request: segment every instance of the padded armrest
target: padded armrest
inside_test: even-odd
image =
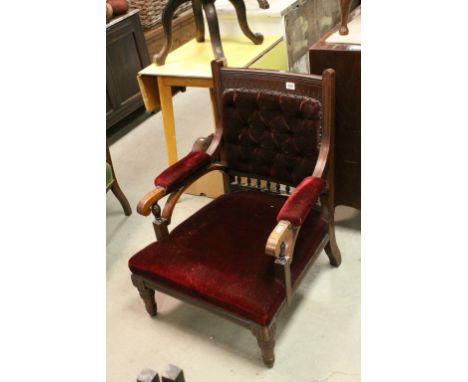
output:
[[[156,177],[154,182],[156,186],[163,187],[167,193],[175,188],[175,186],[181,185],[186,179],[195,174],[200,170],[207,166],[211,163],[211,159],[210,155],[203,151],[193,151],[169,167]]]
[[[277,222],[284,220],[289,221],[294,226],[299,226],[303,224],[307,217],[311,209],[324,189],[326,184],[324,180],[320,178],[310,176],[303,179],[303,180],[289,197],[277,215]]]

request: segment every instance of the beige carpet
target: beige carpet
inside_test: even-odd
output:
[[[134,382],[140,370],[147,367],[162,371],[169,362],[183,368],[187,382],[221,381],[226,382],[252,381],[305,382],[355,382],[360,380],[360,214],[350,208],[338,207],[337,214],[340,221],[337,230],[337,236],[343,259],[341,267],[332,269],[325,254],[320,256],[296,293],[292,307],[280,316],[276,349],[276,362],[273,369],[264,368],[255,338],[249,331],[200,309],[178,301],[160,293],[156,293],[159,313],[154,319],[148,316],[136,289],[131,284],[127,261],[131,255],[155,239],[150,217],[145,218],[135,213],[136,202],[150,189],[154,178],[167,164],[162,127],[161,114],[153,116],[111,145],[110,149],[118,179],[134,210],[133,216],[125,217],[119,204],[110,191],[107,196],[107,378],[109,382]],[[213,128],[208,92],[204,89],[188,89],[186,93],[178,95],[174,98],[179,156],[188,151],[196,138],[211,133]],[[185,196],[175,209],[172,227],[176,225],[210,200],[202,197]]]

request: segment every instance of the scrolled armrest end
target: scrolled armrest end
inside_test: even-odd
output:
[[[292,252],[293,252],[296,234],[296,231],[289,221],[284,220],[280,220],[267,239],[266,248],[265,250],[267,255],[279,258],[289,257],[292,258]]]
[[[156,188],[145,195],[139,202],[137,206],[137,212],[142,215],[144,216],[148,216],[151,212],[152,206],[159,200],[166,195],[166,191],[164,187],[157,186]]]

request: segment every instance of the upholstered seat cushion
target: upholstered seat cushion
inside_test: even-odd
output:
[[[285,298],[284,285],[274,277],[274,258],[265,254],[266,240],[276,224],[276,217],[286,198],[257,191],[242,191],[224,195],[211,202],[175,228],[166,239],[151,244],[130,259],[129,266],[132,272],[162,285],[225,309],[237,315],[262,325],[269,323]],[[300,232],[296,245],[296,249],[291,271],[293,283],[300,274],[326,234],[327,228],[319,213],[313,210],[308,216]]]

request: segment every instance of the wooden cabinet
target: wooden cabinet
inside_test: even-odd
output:
[[[325,34],[320,40],[311,47],[309,52],[310,70],[312,74],[321,74],[326,68],[333,68],[336,72],[335,156],[335,199],[336,205],[345,205],[359,209],[361,205],[361,48],[360,44],[332,42],[326,40],[338,31],[339,25],[329,33]],[[360,17],[360,6],[350,16],[350,20]],[[349,37],[343,36],[344,41]]]
[[[142,69],[150,64],[150,61],[137,10],[133,10],[120,17],[115,18],[108,23],[106,29],[106,128],[110,127],[134,111],[143,106],[143,101],[140,92],[137,80],[137,73]]]

